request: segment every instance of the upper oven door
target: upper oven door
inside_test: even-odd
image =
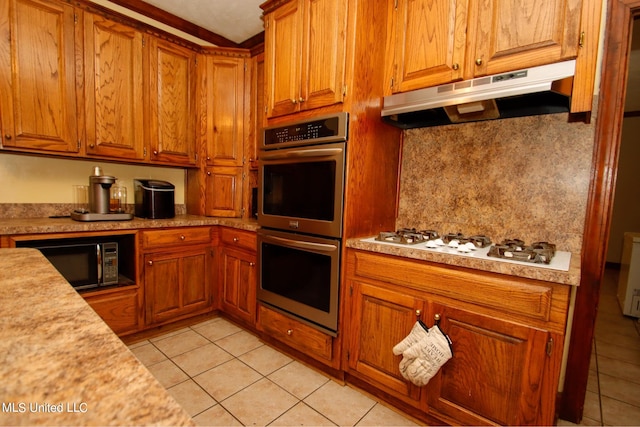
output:
[[[334,143],[261,152],[259,162],[258,222],[261,226],[339,238],[342,234],[342,220],[344,189],[344,173],[346,142]]]

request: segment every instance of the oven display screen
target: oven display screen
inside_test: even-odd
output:
[[[339,126],[340,122],[338,116],[296,124],[264,129],[264,145],[267,146],[283,143],[299,141],[314,140],[333,137],[340,135]]]

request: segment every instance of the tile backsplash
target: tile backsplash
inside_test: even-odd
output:
[[[436,230],[442,233],[459,232],[466,234],[486,234],[495,242],[508,238],[519,238],[528,243],[535,241],[548,241],[556,244],[558,250],[579,252],[581,248],[591,170],[595,123],[569,122],[567,114],[546,115],[407,130],[404,135],[398,216],[396,226]]]

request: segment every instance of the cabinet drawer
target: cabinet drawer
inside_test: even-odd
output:
[[[260,304],[258,318],[258,329],[268,334],[272,337],[316,359],[332,361],[332,337],[302,323],[261,305]]]
[[[182,228],[146,231],[142,232],[142,244],[144,248],[152,248],[169,246],[195,244],[206,244],[211,242],[211,227],[184,227]]]
[[[241,248],[252,251],[257,251],[257,237],[255,232],[245,231],[226,227],[222,227],[220,235],[222,243],[227,246]]]

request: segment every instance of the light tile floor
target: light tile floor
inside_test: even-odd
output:
[[[198,425],[237,426],[245,425],[274,426],[312,425],[318,426],[415,426],[419,424],[352,387],[342,385],[319,372],[266,345],[255,336],[223,318],[214,318],[192,326],[129,345],[132,351],[193,418]]]
[[[580,425],[625,426],[640,426],[640,326],[637,319],[623,315],[616,297],[619,270],[606,268],[601,290],[598,314],[596,320],[596,329],[584,410],[583,419]],[[569,426],[574,424],[559,419],[558,425]]]
[[[133,344],[129,347],[193,418],[198,425],[238,426],[247,425],[291,426],[296,425],[335,426],[416,426],[414,421],[353,388],[344,386],[263,343],[257,337],[222,318],[214,318],[198,324]],[[579,425],[624,426],[640,426],[640,324],[633,318],[623,316],[616,298],[618,271],[607,269],[602,286],[583,421]],[[557,425],[572,426],[570,422],[559,420]]]

